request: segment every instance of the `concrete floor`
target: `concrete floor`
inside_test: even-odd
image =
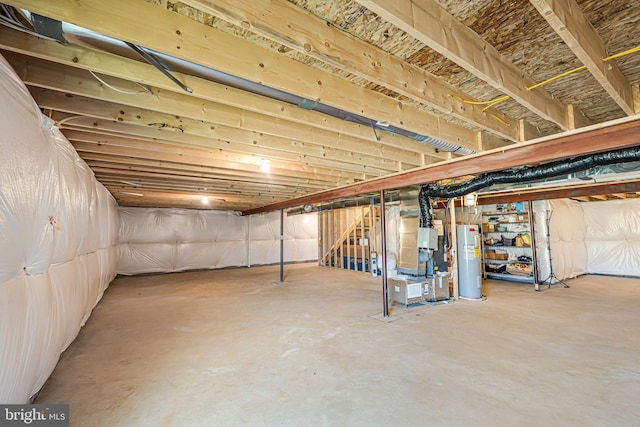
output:
[[[461,301],[445,305],[392,308],[399,319],[388,324],[370,317],[381,311],[380,279],[368,275],[305,264],[286,266],[285,284],[278,284],[278,267],[263,267],[122,278],[115,280],[37,398],[39,403],[70,403],[72,426],[518,426],[640,426],[640,280],[587,276],[570,281],[571,289],[557,287],[536,293],[531,286],[506,282],[486,282],[484,302]]]

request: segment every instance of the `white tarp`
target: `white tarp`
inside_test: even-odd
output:
[[[582,203],[586,228],[587,269],[589,273],[620,275],[640,276],[640,199],[625,199],[597,202]]]
[[[244,217],[237,212],[181,209],[141,208],[120,207],[121,222],[118,252],[118,273],[128,275],[133,274],[183,271],[197,269],[209,269],[277,263],[280,259],[280,211]],[[284,262],[317,260],[317,214],[284,216]]]
[[[585,243],[585,227],[582,204],[576,201],[567,199],[549,200],[548,205],[550,216],[551,261],[554,275],[561,280],[578,276],[587,273],[587,255]]]
[[[116,202],[104,187],[98,183],[88,167],[49,119],[43,116],[27,90],[4,59],[0,56],[0,125],[2,131],[0,165],[0,403],[25,403],[39,390],[55,367],[61,353],[74,339],[115,274],[117,233],[119,220]]]

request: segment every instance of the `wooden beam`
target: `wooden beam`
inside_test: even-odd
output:
[[[533,86],[536,82],[477,34],[450,14],[434,0],[356,0],[361,4],[381,17],[397,26],[415,38],[459,65],[543,118],[556,124],[563,130],[570,130],[567,107],[542,88],[529,91],[526,87]],[[580,113],[575,117],[577,127],[585,126],[590,122]]]
[[[347,72],[371,81],[402,95],[511,141],[518,142],[518,124],[517,120],[499,113],[500,121],[482,112],[482,107],[462,103],[456,97],[473,100],[473,97],[448,84],[429,73],[346,32],[316,16],[299,6],[285,1],[253,0],[184,0],[186,4],[248,30]]]
[[[192,97],[207,100],[269,116],[281,120],[311,126],[349,136],[392,147],[401,147],[406,150],[437,158],[446,159],[450,157],[444,153],[438,153],[433,147],[408,138],[385,132],[378,132],[377,137],[369,126],[365,126],[343,120],[315,111],[303,109],[288,103],[279,101],[189,75],[173,72],[174,76],[194,90]],[[91,70],[101,75],[140,83],[172,92],[184,93],[180,88],[165,77],[150,65],[105,52],[74,45],[65,45],[52,41],[41,39],[0,25],[0,48],[25,55],[64,65],[86,70]]]
[[[123,149],[109,144],[72,141],[73,146],[83,160],[101,160],[133,164],[145,164],[166,165],[178,165],[172,166],[197,171],[208,171],[220,179],[235,180],[245,182],[267,181],[285,185],[297,184],[324,189],[335,186],[334,181],[329,181],[321,175],[316,175],[316,178],[312,178],[296,176],[288,176],[281,171],[277,174],[272,168],[267,177],[264,172],[246,171],[231,168],[227,166],[221,167],[218,163],[226,163],[222,161],[210,161],[205,157],[198,157],[159,153],[155,151],[126,150],[129,152],[124,154]],[[201,162],[192,161],[194,158]],[[211,163],[216,163],[213,167]]]
[[[82,96],[69,97],[68,93],[56,92],[40,89],[33,89],[32,94],[40,106],[51,109],[145,126],[154,126],[169,130],[175,130],[183,134],[189,134],[279,151],[302,153],[306,156],[320,159],[333,160],[360,165],[364,164],[384,170],[397,170],[400,162],[412,167],[420,165],[424,160],[424,156],[418,153],[379,144],[295,123],[287,123],[262,115],[241,110],[237,111],[238,117],[231,119],[233,111],[229,111],[229,119],[225,119],[215,111],[207,110],[211,117],[206,120],[194,119],[180,115],[178,111],[170,113],[171,107],[162,112],[137,107],[144,105],[144,101],[132,106],[98,100]],[[36,79],[28,79],[29,83]]]
[[[268,175],[263,173],[262,180],[252,179],[248,179],[242,176],[237,176],[220,174],[217,169],[208,168],[204,166],[165,162],[125,156],[107,156],[93,153],[81,152],[81,158],[91,165],[103,165],[108,164],[114,167],[117,165],[121,168],[129,170],[146,170],[150,171],[183,174],[189,176],[201,176],[217,180],[220,184],[243,184],[249,186],[262,187],[269,190],[278,191],[281,189],[293,189],[305,192],[329,188],[327,185],[321,185],[315,182],[307,182],[291,180],[287,181],[273,177],[271,173]]]
[[[459,146],[467,147],[472,138],[473,131],[426,113],[418,108],[349,82],[339,77],[307,65],[201,23],[167,10],[163,6],[145,2],[124,0],[114,0],[107,2],[96,0],[5,0],[8,4],[66,22],[72,23],[108,36],[123,40],[278,89],[315,101],[381,121],[421,134],[437,138]]]
[[[78,151],[85,152],[89,151],[117,156],[126,156],[158,159],[163,161],[180,160],[186,163],[203,165],[215,168],[222,173],[227,170],[237,173],[248,172],[250,177],[265,175],[259,171],[261,166],[260,158],[248,155],[235,155],[231,153],[226,154],[219,151],[177,146],[159,141],[139,139],[117,135],[108,135],[76,130],[65,130],[64,134],[74,145]],[[355,177],[346,175],[338,176],[337,172],[329,169],[302,167],[274,160],[270,164],[270,173],[279,176],[293,178],[303,181],[307,179],[334,183],[348,181],[353,182]],[[331,182],[332,172],[336,172]]]
[[[608,56],[607,50],[605,45],[583,13],[575,0],[529,0],[554,30],[575,54],[618,105],[627,115],[634,115],[634,109],[633,94],[629,83],[614,61],[604,61],[603,59]]]
[[[559,136],[547,137],[532,141],[522,143],[420,168],[410,171],[373,179],[306,196],[243,212],[243,214],[250,214],[297,206],[305,204],[370,193],[383,189],[396,189],[436,181],[442,179],[506,169],[518,166],[535,164],[580,155],[608,151],[640,144],[640,119],[636,117],[618,120],[605,125],[596,125],[578,130],[566,132]]]
[[[167,123],[182,131],[187,125],[179,122],[182,117],[217,125],[213,127],[206,126],[211,137],[220,138],[216,133],[224,133],[223,139],[255,145],[259,140],[263,146],[284,151],[302,152],[307,155],[361,165],[368,165],[389,171],[399,171],[399,162],[404,162],[413,167],[420,165],[423,159],[420,154],[386,146],[295,123],[283,123],[264,115],[205,101],[194,103],[189,95],[157,92],[153,95],[146,94],[130,95],[110,91],[84,71],[52,64],[48,65],[43,61],[9,54],[6,58],[25,82],[30,85],[65,92],[58,94],[57,103],[46,104],[46,96],[55,97],[50,92],[32,91],[34,97],[41,107],[61,109],[63,105],[72,103],[69,94],[115,103],[145,110],[131,114],[130,120],[144,113],[156,123]],[[125,113],[119,105],[101,104],[88,111],[122,121]],[[72,102],[83,102],[88,109],[91,103],[80,99]],[[162,114],[153,120],[152,110]],[[252,132],[248,134],[242,130]]]
[[[270,193],[268,188],[258,188],[254,186],[249,186],[242,183],[218,185],[219,180],[205,176],[195,176],[174,171],[155,171],[150,168],[130,169],[126,168],[122,168],[118,165],[95,164],[91,167],[97,177],[106,175],[116,176],[125,181],[138,178],[145,178],[154,183],[159,183],[163,182],[171,184],[174,183],[191,184],[193,186],[210,188],[214,191],[232,194],[241,195],[248,198],[259,195],[264,196],[272,196],[272,200],[277,200],[281,198],[276,194]],[[298,194],[304,194],[304,191],[286,190],[280,189],[283,193]]]
[[[180,132],[174,132],[166,130],[98,119],[82,117],[65,123],[63,129],[75,130],[102,135],[133,138],[139,140],[163,142],[179,147],[211,150],[215,154],[215,158],[251,164],[257,167],[262,159],[270,159],[274,167],[291,170],[323,174],[333,174],[341,180],[360,180],[385,174],[389,172],[365,165],[357,165],[339,161],[310,158],[302,154],[281,151],[275,152],[267,148],[253,146],[239,147],[234,142],[209,139],[195,135],[187,135]],[[226,143],[228,149],[218,145]]]

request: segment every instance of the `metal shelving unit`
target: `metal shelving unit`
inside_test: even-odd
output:
[[[482,212],[482,236],[483,272],[485,278],[514,281],[524,283],[534,283],[535,272],[536,268],[533,239],[531,238],[533,234],[532,219],[530,206],[525,205],[529,210],[493,210]],[[515,266],[516,264],[531,265],[531,271],[528,275],[514,274],[505,271],[511,266]],[[517,235],[529,233],[531,244],[527,246],[516,246],[514,242]],[[490,265],[506,267],[504,272],[491,271]],[[506,256],[508,259],[492,259],[487,257],[492,253],[500,254],[494,256]],[[531,261],[518,261],[518,256],[527,256]],[[497,242],[504,242],[505,238],[509,244],[493,244]],[[499,227],[505,229],[499,231]]]

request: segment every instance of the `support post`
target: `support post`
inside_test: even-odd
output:
[[[537,264],[537,245],[535,235],[536,235],[535,228],[535,217],[533,207],[533,203],[530,199],[528,202],[528,211],[530,226],[530,236],[532,252],[533,276],[534,286],[536,291],[540,290],[539,289],[539,276]]]
[[[283,281],[284,275],[284,211],[282,208],[280,211],[280,282],[281,284],[284,280]]]
[[[247,242],[247,267],[250,268],[251,266],[251,230],[252,218],[251,214],[248,218]]]
[[[455,198],[449,200],[450,219],[451,241],[451,249],[449,256],[451,256],[451,270],[453,281],[453,294],[454,300],[459,300],[459,289],[457,261],[458,258],[457,249],[456,216],[455,209]],[[461,211],[465,208],[461,205]]]
[[[385,191],[381,189],[380,194],[381,223],[381,225],[382,267],[381,265],[383,288],[383,317],[389,317],[389,309],[388,304],[389,300],[388,296],[387,269],[387,253],[386,230],[385,194]]]

